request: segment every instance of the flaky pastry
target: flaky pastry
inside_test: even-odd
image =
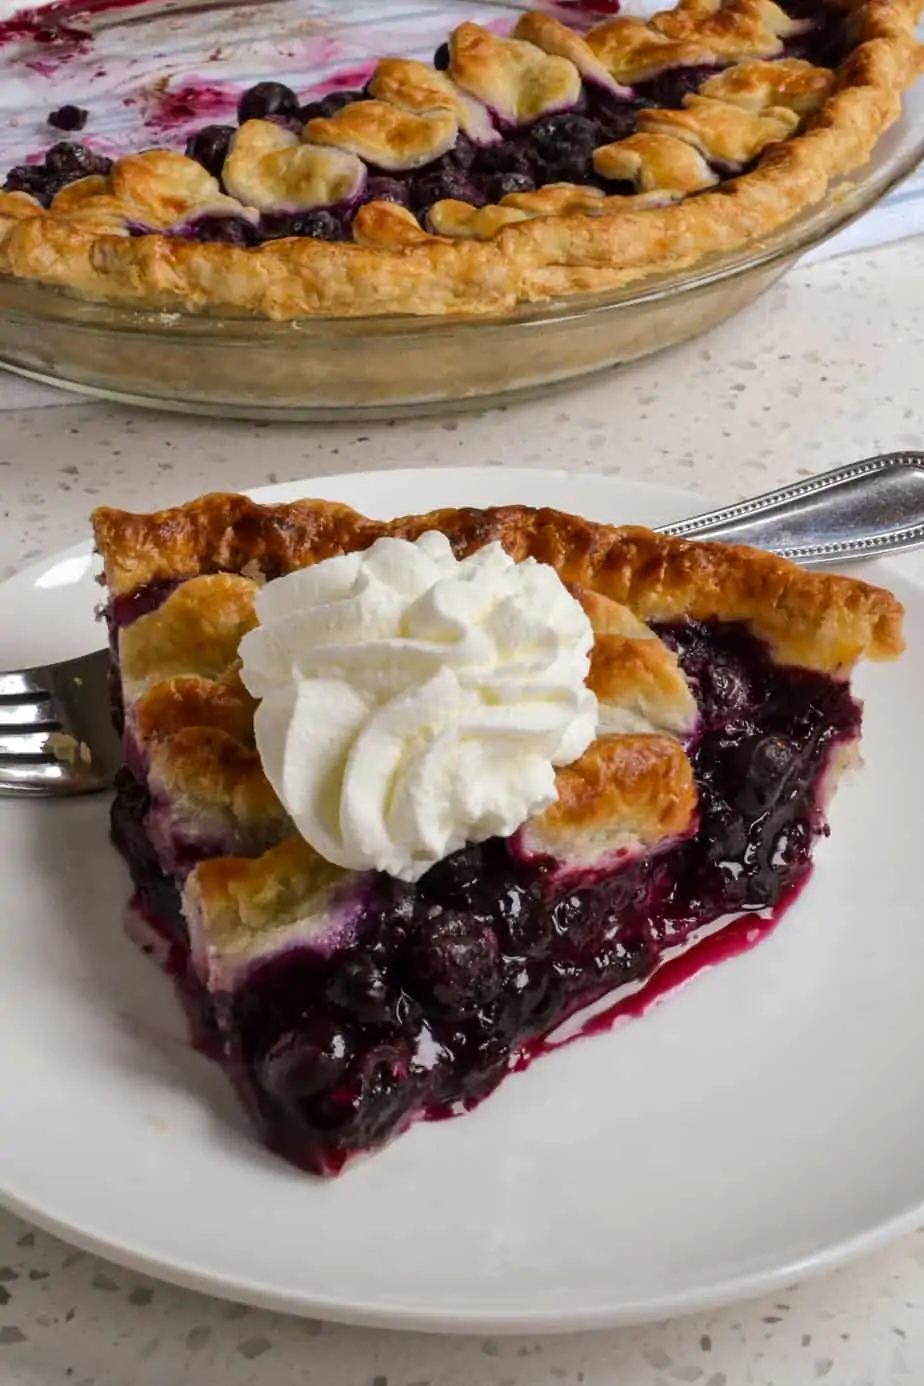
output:
[[[747,927],[749,942],[769,926],[806,878],[836,776],[857,757],[861,712],[847,681],[857,659],[892,659],[902,650],[902,607],[888,592],[848,578],[807,571],[757,549],[688,542],[636,527],[610,527],[548,508],[445,509],[381,522],[334,502],[309,500],[264,507],[242,496],[218,494],[146,516],[102,507],[92,517],[109,595],[107,610],[116,656],[117,712],[126,742],[112,813],[113,837],[133,872],[137,908],[170,944],[170,965],[211,1052],[221,1059],[272,1149],[315,1173],[336,1174],[356,1153],[376,1148],[419,1118],[468,1109],[582,1006],[613,1005],[713,932]],[[413,882],[327,860],[276,795],[261,754],[259,687],[247,691],[239,644],[256,625],[262,586],[301,568],[362,551],[384,538],[416,540],[437,530],[461,560],[497,540],[511,557],[551,565],[589,620],[592,642],[585,682],[596,698],[587,749],[554,770],[554,795],[506,836],[484,836],[444,855]],[[313,716],[336,725],[342,684],[321,679]],[[445,742],[448,726],[410,728],[411,743],[426,753]],[[342,773],[332,761],[322,780],[327,805]],[[304,742],[295,740],[290,763],[298,775]],[[342,589],[330,568],[324,602]],[[311,668],[311,641],[295,657]]]
[[[434,66],[397,55],[381,60],[363,91],[310,102],[305,119],[251,118],[238,129],[211,126],[190,138],[185,155],[163,149],[127,155],[112,167],[80,146],[54,146],[44,164],[11,169],[0,197],[0,273],[56,285],[91,298],[145,306],[290,319],[314,315],[499,315],[523,303],[622,286],[654,272],[677,272],[766,237],[824,197],[833,181],[863,165],[879,136],[900,114],[902,92],[917,78],[922,60],[914,31],[921,0],[871,0],[844,6],[836,1],[684,0],[647,20],[619,15],[580,34],[547,14],[525,14],[508,38],[471,22],[461,24],[434,56]],[[564,186],[580,191],[563,202],[545,194]],[[287,109],[299,110],[299,96],[287,91]]]

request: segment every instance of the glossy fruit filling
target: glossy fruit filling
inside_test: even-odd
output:
[[[612,871],[563,871],[561,863],[523,859],[513,838],[470,846],[434,867],[415,887],[371,875],[367,903],[353,941],[326,957],[305,946],[254,964],[233,993],[207,996],[191,970],[176,881],[164,875],[144,825],[151,804],[146,788],[123,769],[113,809],[113,838],[129,862],[144,912],[172,941],[172,967],[207,1045],[223,1061],[268,1145],[296,1164],[321,1174],[337,1173],[355,1153],[378,1147],[420,1117],[437,1118],[470,1108],[542,1046],[541,1040],[577,1010],[654,977],[665,958],[695,943],[711,925],[744,912],[778,912],[806,878],[813,840],[824,828],[821,800],[833,753],[856,741],[861,713],[845,682],[773,664],[763,646],[740,627],[681,622],[658,631],[676,649],[698,695],[702,723],[689,749],[699,791],[699,825],[691,837]]]
[[[439,200],[456,199],[477,207],[500,201],[506,194],[528,192],[553,183],[570,183],[598,188],[611,196],[636,192],[634,186],[601,178],[592,167],[594,149],[634,134],[639,111],[654,107],[677,108],[717,70],[719,65],[676,67],[638,85],[621,98],[588,81],[572,109],[544,116],[524,128],[503,129],[499,142],[480,146],[460,132],[453,148],[432,163],[409,172],[387,172],[371,168],[360,198],[349,204],[266,214],[255,221],[233,216],[204,216],[174,229],[172,234],[196,241],[253,246],[284,237],[302,237],[328,241],[351,240],[353,220],[360,206],[373,201],[389,201],[411,209],[426,226],[429,209]],[[238,124],[251,119],[272,119],[299,134],[310,119],[330,116],[350,103],[368,97],[367,89],[340,90],[307,102],[282,82],[262,81],[242,94],[238,107]],[[62,141],[50,148],[43,161],[11,169],[3,190],[28,192],[46,207],[63,186],[90,173],[107,173],[111,161],[72,141]],[[786,0],[783,9],[805,23],[805,31],[787,41],[782,57],[801,57],[820,65],[836,65],[844,56],[845,29],[842,11],[827,0]],[[185,151],[219,181],[236,127],[229,124],[207,124],[189,138]],[[433,54],[436,68],[449,67],[448,43]],[[717,164],[714,171],[724,177],[747,171]],[[49,118],[62,129],[81,129],[75,121]],[[52,116],[61,117],[73,111],[85,118],[86,113],[68,106]],[[140,224],[128,227],[132,234],[146,234],[150,228]]]

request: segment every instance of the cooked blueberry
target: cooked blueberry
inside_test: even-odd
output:
[[[712,861],[739,861],[746,850],[748,840],[747,829],[740,813],[723,803],[713,803],[703,817],[703,835],[707,856]]]
[[[433,57],[433,66],[438,70],[445,71],[449,69],[451,61],[451,54],[449,42],[443,42],[436,50]]]
[[[412,1099],[413,1093],[408,1081],[409,1055],[404,1047],[390,1043],[375,1045],[359,1057],[341,1081],[304,1104],[303,1113],[307,1123],[337,1145],[351,1145],[361,1148],[377,1144],[392,1130]]]
[[[772,907],[778,902],[786,881],[782,874],[777,871],[767,869],[752,873],[747,880],[746,903],[752,907]]]
[[[650,875],[649,862],[641,861],[636,864],[634,870],[616,873],[595,892],[603,930],[610,936],[619,930],[624,911],[634,904],[644,907],[647,899],[646,889]]]
[[[500,1033],[490,1033],[472,1039],[464,1046],[464,1077],[462,1085],[461,1098],[464,1103],[473,1105],[488,1095],[499,1083],[508,1069],[510,1054],[510,1045]]]
[[[237,112],[239,124],[255,119],[266,119],[272,116],[297,117],[299,112],[299,100],[292,89],[281,83],[273,81],[265,81],[256,84],[243,93],[240,99]]]
[[[328,241],[336,241],[344,238],[344,229],[342,221],[333,213],[324,209],[290,216],[266,216],[263,220],[263,234],[268,239],[277,239],[287,237],[297,237],[310,238]]]
[[[3,186],[4,192],[24,192],[35,198],[41,205],[48,207],[55,195],[66,181],[41,165],[23,165],[13,167],[8,173]]]
[[[419,215],[429,210],[436,202],[446,199],[456,199],[478,207],[485,205],[488,200],[487,192],[479,182],[468,178],[464,172],[450,169],[424,173],[413,179],[409,186],[411,207]]]
[[[520,970],[507,984],[508,989],[515,995],[518,1009],[518,1023],[521,1028],[535,1029],[541,1022],[541,1014],[552,999],[553,1006],[555,989],[547,959],[536,961],[525,959]]]
[[[649,945],[643,935],[637,934],[626,938],[617,937],[603,944],[594,954],[594,966],[597,973],[609,986],[622,985],[643,976],[648,969],[652,960]]]
[[[215,178],[220,178],[231,141],[235,133],[234,127],[214,124],[206,126],[191,136],[187,142],[185,150],[186,156],[198,162]]]
[[[806,859],[811,847],[813,834],[809,824],[802,820],[797,820],[783,829],[776,841],[773,855],[775,860],[789,864]]]
[[[68,132],[82,130],[87,122],[89,111],[71,104],[67,104],[51,112],[47,118],[48,124],[57,129]]]
[[[481,889],[483,877],[483,861],[480,847],[474,843],[469,845],[437,863],[420,879],[419,888],[428,900],[450,907],[470,907],[476,903]]]
[[[383,903],[383,923],[380,937],[391,941],[398,930],[403,936],[412,925],[420,898],[416,887],[396,880],[388,880],[390,889],[387,901]]]
[[[745,708],[750,700],[751,692],[747,678],[742,669],[729,662],[717,662],[707,666],[701,681],[705,695],[711,700],[718,709],[738,712]]]
[[[262,1057],[259,1065],[261,1085],[268,1091],[291,1105],[330,1088],[340,1082],[352,1058],[352,1047],[349,1037],[332,1021],[320,1018],[282,1033]]]
[[[319,112],[322,116],[329,118],[345,107],[363,98],[364,94],[361,90],[343,90],[331,92],[318,102]]]
[[[479,147],[463,132],[459,130],[453,147],[431,165],[429,171],[448,169],[454,169],[466,171],[471,168],[479,152]]]
[[[407,181],[382,175],[368,178],[363,195],[363,200],[367,202],[376,201],[387,201],[403,206],[407,206],[409,195],[409,185]]]
[[[439,1009],[446,1013],[459,1016],[471,1015],[497,995],[501,982],[498,939],[488,925],[455,915],[442,915],[421,928],[413,954],[412,963],[417,976]]]
[[[685,96],[698,92],[700,87],[715,71],[715,67],[707,65],[671,68],[646,82],[638,85],[635,90],[635,98],[645,106],[655,106],[677,109],[683,107]]]
[[[189,235],[191,239],[203,243],[211,242],[242,246],[249,246],[255,244],[258,238],[253,226],[239,217],[208,216],[201,219],[190,228]]]
[[[483,147],[477,151],[474,167],[478,174],[496,175],[505,174],[518,174],[528,177],[532,176],[532,162],[526,145],[518,140],[505,140]]]
[[[373,959],[361,953],[343,960],[327,988],[327,996],[337,1006],[349,1012],[363,1023],[374,1024],[386,1024],[394,1022],[395,1014],[389,987],[385,974]]]
[[[336,241],[344,238],[344,230],[343,223],[331,211],[319,210],[294,218],[292,235],[329,241]]]
[[[635,133],[639,107],[636,102],[615,97],[613,94],[598,88],[592,89],[588,105],[588,113],[598,128],[597,144],[618,141]]]
[[[566,996],[576,992],[586,981],[587,973],[583,961],[567,956],[554,958],[552,965],[552,971],[557,982]]]
[[[95,174],[107,174],[112,166],[112,161],[106,157],[95,153],[79,142],[62,141],[51,147],[46,154],[45,162],[47,168],[67,181],[71,181]]]
[[[534,163],[545,170],[548,175],[547,181],[583,182],[592,170],[592,154],[598,142],[598,132],[594,122],[586,117],[569,113],[564,113],[543,118],[530,128],[528,136]]]
[[[541,957],[547,952],[552,937],[553,927],[552,917],[547,907],[519,885],[512,884],[500,892],[497,906],[498,928],[506,951],[512,955],[526,957]]]
[[[490,180],[490,196],[492,201],[498,202],[506,195],[516,193],[526,193],[534,191],[536,187],[535,180],[529,175],[522,173],[506,173],[498,175]]]
[[[591,934],[602,928],[602,921],[597,918],[594,910],[592,897],[587,891],[572,892],[557,902],[551,910],[552,925],[557,935],[573,946],[582,946]]]
[[[765,803],[773,800],[777,795],[785,778],[793,767],[795,748],[789,738],[779,735],[769,735],[759,740],[746,755],[746,792],[757,797]]]

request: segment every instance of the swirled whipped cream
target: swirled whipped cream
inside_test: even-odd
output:
[[[556,800],[555,770],[579,757],[596,734],[596,697],[585,685],[593,636],[587,616],[551,567],[529,559],[516,564],[497,542],[457,561],[444,534],[429,531],[415,542],[382,538],[365,552],[332,558],[269,583],[256,596],[259,626],[242,638],[242,681],[259,702],[255,720],[256,743],[265,772],[300,833],[325,859],[349,869],[378,869],[406,881],[416,881],[429,867],[468,842],[510,833]]]

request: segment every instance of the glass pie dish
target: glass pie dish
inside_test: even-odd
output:
[[[523,396],[641,357],[696,336],[741,311],[813,248],[864,214],[914,170],[924,155],[924,90],[907,92],[901,118],[879,141],[869,162],[857,175],[834,184],[824,200],[774,234],[739,251],[702,261],[692,270],[648,276],[620,290],[531,305],[501,317],[316,317],[280,322],[219,313],[162,312],[91,302],[31,281],[0,278],[0,363],[18,374],[92,395],[138,405],[231,417],[323,420],[434,412]],[[171,81],[195,70],[206,38],[214,42],[205,5],[154,5],[148,10],[106,14],[103,26],[112,54],[133,43],[154,55],[141,61],[149,95],[157,57],[171,50],[163,34],[173,34],[166,91]],[[292,23],[292,0],[271,0],[255,9],[233,8],[224,15],[255,16],[269,33],[268,9]],[[223,112],[229,90],[220,73],[214,86],[190,85],[199,106]],[[372,25],[362,53],[353,48],[351,80],[372,54],[387,51],[390,41]],[[190,110],[166,110],[163,91],[158,95],[160,128],[181,131]],[[97,147],[116,149],[133,117],[131,110]],[[123,78],[109,84],[110,106],[132,107]],[[490,4],[485,10],[522,10],[522,4]],[[240,71],[231,63],[230,79],[240,87]],[[308,28],[318,6],[308,0]],[[274,58],[261,54],[263,76]]]

